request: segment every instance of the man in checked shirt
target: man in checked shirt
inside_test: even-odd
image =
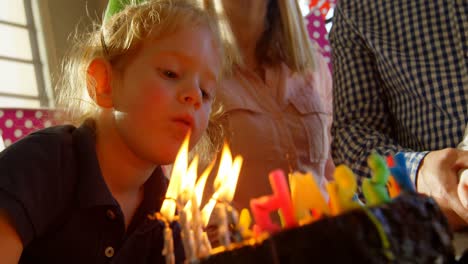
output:
[[[334,116],[332,153],[336,164],[346,163],[362,178],[370,175],[366,160],[372,150],[384,155],[404,152],[411,177],[418,191],[432,196],[444,211],[453,229],[458,230],[468,227],[468,180],[460,181],[457,175],[460,170],[468,167],[468,152],[456,149],[463,136],[468,119],[468,0],[462,0],[391,0],[340,0],[336,8],[330,38],[333,56]]]

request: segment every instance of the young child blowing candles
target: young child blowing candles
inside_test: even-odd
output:
[[[219,80],[229,65],[224,55],[216,20],[187,0],[162,0],[140,1],[123,7],[111,0],[103,24],[78,42],[67,62],[58,93],[59,105],[67,105],[66,112],[75,125],[56,126],[33,133],[0,153],[0,254],[2,263],[103,263],[108,261],[124,263],[163,263],[164,225],[148,216],[159,210],[166,191],[167,181],[160,166],[174,162],[178,150],[186,134],[191,131],[191,147],[203,137],[211,127],[212,100]],[[184,258],[179,229],[175,225],[173,232],[175,262],[181,263]],[[90,101],[84,100],[86,93]]]

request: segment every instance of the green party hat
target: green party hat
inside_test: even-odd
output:
[[[121,11],[125,8],[125,6],[133,4],[139,4],[145,1],[146,0],[109,0],[105,13],[104,17],[104,21],[106,21],[115,14]]]

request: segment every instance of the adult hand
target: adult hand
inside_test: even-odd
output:
[[[417,181],[417,190],[434,198],[446,216],[450,225],[454,231],[468,226],[468,209],[463,206],[459,197],[458,187],[458,171],[463,168],[468,168],[468,152],[452,148],[447,148],[441,150],[429,152],[422,161],[418,172]]]

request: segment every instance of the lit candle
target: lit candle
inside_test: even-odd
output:
[[[192,207],[191,205],[192,213],[192,228],[194,233],[194,237],[196,249],[196,253],[199,258],[202,258],[209,255],[209,251],[208,250],[205,246],[203,242],[203,226],[199,209],[196,193],[194,191],[192,198]]]
[[[192,209],[192,214],[194,215],[193,220],[195,224],[193,228],[196,234],[197,244],[197,257],[202,258],[210,255],[211,249],[211,245],[205,232],[203,232],[203,227],[206,225],[200,211],[200,206],[204,190],[205,185],[208,177],[214,165],[214,160],[205,170],[200,178],[196,183],[195,190],[192,197],[191,204],[196,205]]]
[[[315,180],[313,175],[310,173],[303,174],[299,172],[294,172],[289,175],[289,179],[291,191],[291,198],[295,214],[295,218],[297,222],[299,222],[304,219],[312,217],[311,210],[317,210],[317,211],[325,214],[329,214],[329,209],[326,201],[321,192],[319,187]],[[314,218],[310,220],[315,220],[315,216]]]
[[[294,212],[288,186],[283,171],[279,170],[275,170],[269,174],[270,185],[271,185],[274,195],[266,196],[250,200],[250,204],[257,228],[261,232],[275,232],[280,230],[280,226],[271,222],[270,213],[278,210],[286,227],[293,227],[297,225],[294,216]]]
[[[214,186],[215,192],[202,211],[202,219],[206,226],[207,223],[214,208],[215,210],[215,221],[218,225],[218,234],[221,245],[227,247],[230,243],[230,234],[228,224],[228,217],[226,208],[232,200],[234,196],[241,167],[243,161],[242,157],[236,156],[232,161],[232,156],[228,146],[225,144],[222,152],[221,159],[217,175],[214,182]],[[237,217],[237,215],[233,213],[232,217]],[[232,221],[238,222],[238,218]]]
[[[239,215],[237,211],[233,206],[229,205],[226,206],[226,210],[228,221],[228,225],[231,226],[232,235],[234,242],[239,243],[243,241],[243,237],[239,226]]]
[[[174,218],[176,207],[177,207],[176,200],[180,199],[179,195],[182,189],[182,178],[186,173],[188,161],[188,148],[190,133],[188,133],[181,146],[179,150],[171,173],[171,177],[166,193],[165,200],[164,200],[160,210],[162,215],[167,221],[172,222]]]
[[[228,248],[230,244],[230,238],[228,226],[226,207],[224,203],[220,202],[216,204],[215,209],[215,215],[218,228],[218,235],[219,243],[226,248]]]
[[[169,222],[159,213],[156,214],[157,219],[163,223],[164,227],[164,232],[163,230],[164,236],[164,243],[163,247],[162,254],[165,258],[166,264],[175,264],[174,248],[173,237],[172,231],[169,225]]]
[[[372,179],[367,178],[363,180],[362,187],[364,196],[366,199],[367,205],[371,206],[380,204],[386,202],[390,201],[390,199],[386,186],[390,172],[383,157],[373,152],[368,159],[368,164],[372,172]]]
[[[197,259],[197,258],[195,250],[194,238],[193,233],[191,229],[191,226],[187,218],[187,212],[184,211],[186,210],[180,210],[179,213],[179,219],[182,229],[182,233],[181,235],[186,259],[190,262],[198,260]]]
[[[164,229],[164,247],[162,253],[165,256],[166,264],[175,264],[174,247],[173,242],[172,231],[167,223],[166,222],[166,226]]]
[[[209,240],[206,232],[203,232],[202,237],[202,243],[204,248],[207,252],[211,252],[212,251],[212,247],[210,242]]]
[[[189,177],[193,177],[193,179],[187,179],[188,149],[190,135],[190,131],[186,136],[179,150],[172,170],[168,188],[166,192],[166,197],[161,207],[160,213],[155,214],[157,218],[164,223],[164,247],[162,253],[165,257],[167,264],[175,263],[174,252],[173,237],[171,228],[169,224],[173,222],[174,220],[176,208],[181,212],[181,208],[188,198],[188,193],[187,191],[193,183],[197,175],[189,175]],[[191,255],[190,250],[190,244],[191,244],[188,219],[188,215],[182,215],[182,231],[185,232],[184,250],[189,251],[188,255]],[[196,166],[191,169],[196,171]],[[185,249],[185,244],[188,247]]]

